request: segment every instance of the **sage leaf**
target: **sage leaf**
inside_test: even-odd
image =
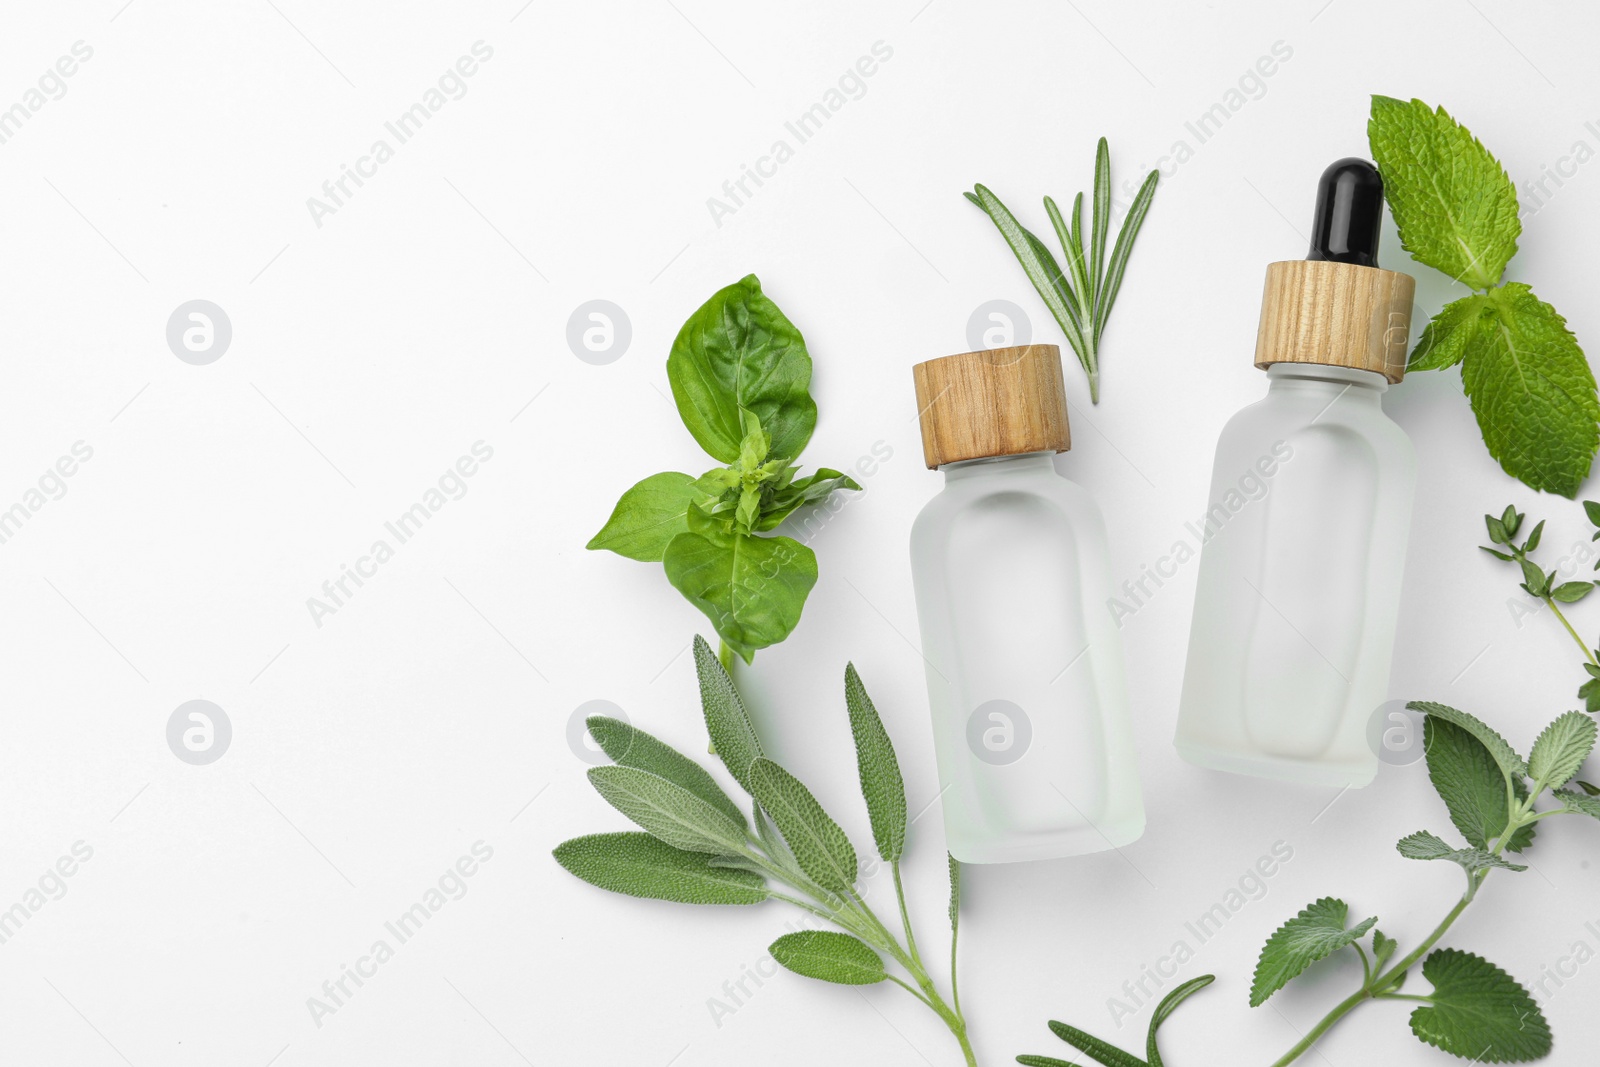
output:
[[[1504,772],[1496,763],[1492,753],[1474,734],[1452,721],[1430,714],[1424,721],[1425,756],[1431,781],[1447,808],[1452,822],[1468,843],[1479,849],[1488,850],[1491,842],[1504,832],[1510,817]],[[1506,847],[1519,852],[1532,842],[1535,829],[1531,824],[1519,829]],[[1514,786],[1521,787],[1522,777],[1512,779]]]
[[[1495,309],[1491,327],[1478,330],[1463,363],[1462,381],[1489,452],[1509,474],[1531,487],[1573,498],[1587,476],[1600,441],[1600,401],[1591,367],[1563,317],[1522,283],[1509,283],[1487,294]]]
[[[1257,1007],[1312,964],[1360,940],[1376,923],[1376,917],[1366,919],[1353,928],[1346,928],[1348,908],[1344,901],[1326,896],[1315,901],[1281,926],[1271,935],[1260,954],[1251,989],[1250,1006]]]
[[[1106,1067],[1147,1067],[1142,1061],[1130,1054],[1086,1032],[1059,1021],[1051,1020],[1047,1025],[1058,1038],[1095,1059]]]
[[[1497,966],[1474,954],[1453,949],[1443,949],[1432,952],[1423,962],[1422,975],[1434,986],[1426,1004],[1412,1011],[1410,1022],[1413,1032],[1424,1043],[1475,1062],[1495,1063],[1532,1061],[1550,1053],[1553,1037],[1537,1003],[1516,980]]]
[[[1566,785],[1576,774],[1595,746],[1597,733],[1596,722],[1583,712],[1569,711],[1555,719],[1536,739],[1529,756],[1529,774],[1535,781],[1553,789]]]
[[[1467,130],[1455,121],[1442,107],[1435,109],[1419,100],[1404,101],[1375,94],[1372,99],[1368,130],[1370,146],[1383,180],[1385,196],[1404,248],[1416,259],[1477,290],[1495,286],[1516,249],[1521,228],[1516,190],[1500,162]]]
[[[657,775],[689,791],[721,811],[743,828],[747,825],[743,812],[700,765],[651,735],[623,721],[603,716],[591,716],[586,721],[588,731],[608,757],[619,765],[637,768]]]
[[[852,893],[857,873],[857,856],[845,833],[823,809],[803,783],[773,761],[763,757],[755,760],[750,769],[752,793],[782,834],[802,871],[822,888],[841,895]]]
[[[1421,712],[1430,717],[1446,721],[1467,731],[1483,745],[1503,773],[1511,779],[1527,775],[1527,764],[1496,731],[1472,715],[1449,706],[1427,701],[1410,701],[1405,707]]]
[[[749,716],[729,674],[703,637],[696,635],[693,642],[693,652],[705,724],[713,747],[729,772],[746,792],[754,795],[750,778],[750,765],[763,754],[761,746]]]
[[[585,546],[590,550],[608,550],[631,559],[646,562],[659,562],[668,543],[677,535],[687,531],[686,513],[697,496],[696,479],[680,472],[661,472],[640,481],[622,495],[604,526]]]
[[[668,381],[684,425],[708,454],[725,464],[737,462],[745,435],[740,409],[752,411],[769,437],[771,453],[789,460],[798,456],[811,436],[816,420],[816,406],[808,390],[813,366],[800,332],[762,292],[758,278],[752,274],[718,291],[687,319],[673,343],[667,363]]]
[[[1146,1059],[1149,1067],[1165,1067],[1159,1052],[1157,1040],[1158,1029],[1173,1013],[1182,1002],[1195,993],[1209,985],[1215,980],[1215,975],[1203,975],[1184,982],[1177,986],[1160,1001],[1152,1015],[1147,1034]]]
[[[1442,839],[1427,831],[1419,831],[1401,839],[1396,846],[1401,855],[1414,860],[1446,860],[1459,864],[1469,875],[1483,869],[1496,868],[1523,872],[1528,869],[1525,865],[1511,863],[1487,850],[1477,848],[1455,849]]]
[[[907,825],[907,807],[903,780],[892,742],[853,664],[848,664],[845,673],[846,701],[855,747],[860,785],[867,806],[875,844],[881,858],[888,863],[897,863],[903,854]]]
[[[633,831],[589,835],[569,840],[555,848],[553,855],[563,868],[589,884],[617,893],[644,898],[696,904],[743,905],[759,903],[768,898],[762,876],[746,871],[721,867],[707,854],[673,848],[650,834]]]
[[[740,853],[746,846],[747,836],[743,826],[690,791],[648,771],[622,766],[592,767],[588,773],[591,782],[604,799],[650,834],[677,849],[717,855]]]
[[[830,931],[800,931],[780,937],[770,945],[769,950],[773,958],[788,970],[806,977],[844,985],[868,985],[883,981],[888,977],[883,961],[876,951],[855,937],[843,933]]]
[[[669,582],[711,621],[720,638],[747,662],[752,662],[755,652],[784,640],[798,623],[806,599],[817,578],[816,556],[808,547],[788,537],[756,537],[706,527],[701,533],[692,529],[675,537],[664,552],[663,563]]]

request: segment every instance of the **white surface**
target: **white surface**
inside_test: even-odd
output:
[[[753,270],[809,340],[822,418],[807,460],[843,467],[884,441],[893,455],[817,539],[822,575],[796,636],[741,674],[769,745],[865,843],[839,678],[852,657],[890,724],[917,811],[936,793],[905,541],[910,521],[939,480],[920,466],[909,364],[964,348],[968,315],[994,297],[1020,303],[1041,340],[1059,338],[988,223],[958,194],[980,180],[1038,223],[1037,196],[1088,187],[1095,137],[1109,135],[1119,183],[1185,139],[1194,151],[1158,193],[1104,345],[1103,401],[1093,409],[1069,364],[1076,447],[1061,467],[1095,494],[1109,519],[1115,574],[1135,578],[1203,511],[1213,443],[1224,420],[1266,388],[1250,360],[1264,264],[1301,255],[1316,175],[1330,159],[1363,151],[1367,92],[1422,96],[1460,115],[1523,182],[1600,137],[1593,11],[1578,5],[1330,3],[1134,5],[601,3],[340,4],[102,0],[7,8],[0,38],[0,104],[18,99],[80,39],[95,53],[0,151],[4,204],[0,500],[8,507],[80,439],[94,455],[0,552],[6,702],[0,745],[0,904],[10,905],[80,839],[94,854],[0,951],[4,1063],[98,1064],[957,1063],[953,1044],[928,1014],[893,987],[858,993],[779,976],[717,1026],[707,1007],[793,918],[781,905],[721,913],[610,897],[565,875],[548,856],[562,838],[625,824],[589,789],[565,735],[574,708],[600,698],[692,752],[702,745],[686,643],[703,622],[652,567],[581,549],[623,487],[657,469],[707,466],[665,399],[664,356],[680,322],[715,288]],[[1252,1011],[1245,994],[1259,944],[1286,915],[1332,893],[1412,945],[1454,901],[1460,873],[1400,860],[1395,839],[1448,821],[1418,765],[1343,797],[1188,768],[1170,748],[1195,569],[1191,563],[1124,627],[1150,829],[1124,853],[971,873],[963,930],[963,1000],[986,1065],[1029,1051],[1065,1054],[1043,1025],[1054,1016],[1137,1046],[1148,1009],[1118,1029],[1106,1004],[1281,841],[1294,853],[1181,971],[1222,976],[1166,1029],[1174,1067],[1271,1061],[1351,982],[1348,962]],[[1513,578],[1476,549],[1482,512],[1512,501],[1547,516],[1551,556],[1589,545],[1576,507],[1522,490],[1486,458],[1455,373],[1416,376],[1386,402],[1417,443],[1421,477],[1392,694],[1449,701],[1488,717],[1521,746],[1572,698],[1576,657],[1548,617],[1515,618]],[[1546,822],[1528,875],[1495,878],[1452,937],[1529,981],[1600,934],[1596,826]],[[1589,164],[1530,217],[1511,276],[1530,281],[1592,346],[1600,334],[1593,291],[1600,174]],[[704,204],[880,40],[894,53],[851,100],[719,229]],[[494,57],[320,229],[305,206],[480,39]],[[452,900],[319,1029],[306,1004],[481,839],[494,852]],[[481,440],[494,457],[320,629],[305,604]],[[1367,1007],[1327,1037],[1325,1063],[1444,1063],[1410,1038],[1400,1005]],[[1600,966],[1588,964],[1547,1002],[1562,1065],[1599,1040]],[[233,745],[207,768],[180,763],[164,740],[172,709],[201,697],[227,709]],[[191,367],[166,348],[167,316],[195,297],[226,308],[235,337],[220,361]],[[593,367],[567,351],[567,316],[594,297],[625,307],[634,337],[621,361]],[[914,825],[907,880],[927,942],[940,942],[944,865],[936,817]],[[1204,145],[1185,129],[1281,40],[1293,55]],[[1439,276],[1417,270],[1423,312],[1447,298]],[[1405,265],[1390,230],[1384,262]]]

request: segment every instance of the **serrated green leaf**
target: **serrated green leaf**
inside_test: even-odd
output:
[[[676,849],[647,833],[630,831],[589,835],[569,840],[555,848],[554,857],[561,866],[582,880],[605,890],[637,897],[695,904],[744,905],[759,903],[767,899],[764,879],[757,873],[723,867],[707,854]]]
[[[1452,822],[1472,846],[1488,851],[1491,842],[1504,832],[1509,820],[1506,781],[1490,750],[1471,732],[1449,719],[1429,714],[1424,722],[1425,753],[1430,779],[1447,807]],[[1536,827],[1527,824],[1516,832],[1507,846],[1512,851],[1520,851],[1532,841]],[[1520,774],[1513,782],[1525,794]]]
[[[746,826],[743,812],[700,765],[653,736],[623,721],[603,716],[591,716],[585,721],[588,731],[608,757],[619,765],[633,767],[653,773],[686,789],[726,814],[742,828]]]
[[[683,787],[657,775],[633,767],[603,766],[591,768],[588,773],[591,782],[604,799],[648,832],[673,847],[687,851],[714,854],[736,854],[745,848],[747,836],[743,825]]]
[[[883,961],[876,951],[855,937],[840,932],[807,930],[784,935],[772,943],[769,950],[775,960],[789,970],[806,977],[838,984],[853,985],[869,985],[883,981],[888,977]]]
[[[1502,166],[1470,132],[1456,122],[1442,107],[1434,109],[1419,100],[1405,101],[1374,95],[1368,129],[1370,146],[1384,182],[1384,192],[1404,248],[1416,259],[1478,290],[1496,285],[1516,249],[1521,229],[1515,188]]]
[[[1348,908],[1342,900],[1326,897],[1313,902],[1276,930],[1264,945],[1255,971],[1250,998],[1251,1007],[1257,1007],[1312,964],[1361,939],[1376,924],[1376,917],[1368,918],[1352,928],[1346,928]]]
[[[1581,685],[1576,695],[1585,701],[1585,711],[1592,714],[1600,710],[1600,679],[1592,678]]]
[[[1566,785],[1576,774],[1595,746],[1597,734],[1596,722],[1583,712],[1570,711],[1558,717],[1538,736],[1530,752],[1529,762],[1529,774],[1535,781],[1553,789]]]
[[[1419,831],[1401,839],[1396,846],[1401,855],[1414,860],[1446,860],[1456,863],[1470,874],[1484,869],[1495,868],[1517,871],[1527,871],[1527,866],[1510,863],[1489,851],[1477,848],[1455,849],[1442,839],[1427,831]]]
[[[824,810],[804,784],[776,763],[763,757],[753,761],[750,771],[752,792],[782,834],[802,871],[820,886],[834,893],[845,894],[851,891],[857,874],[857,857],[847,835]]]
[[[1555,791],[1553,795],[1560,801],[1567,812],[1587,815],[1596,819],[1600,819],[1600,797],[1577,792],[1567,789],[1560,789]]]
[[[816,420],[816,406],[808,391],[813,366],[800,331],[762,291],[758,278],[753,274],[719,290],[689,317],[675,339],[666,365],[669,383],[683,423],[703,449],[720,463],[736,462],[746,435],[740,409],[752,411],[770,436],[772,453],[791,460],[798,456],[811,436]]]
[[[1373,969],[1374,975],[1382,970],[1384,966],[1397,950],[1398,944],[1394,939],[1387,936],[1381,930],[1374,928],[1373,933]]]
[[[866,804],[877,850],[885,862],[896,863],[903,853],[907,826],[907,809],[903,779],[892,742],[853,664],[848,664],[845,673],[845,695],[857,759],[859,781]]]
[[[1495,309],[1489,326],[1479,331],[1467,348],[1462,380],[1488,450],[1506,472],[1531,487],[1573,498],[1587,476],[1600,439],[1600,402],[1590,365],[1562,316],[1521,283],[1509,283],[1487,294]]]
[[[1415,1009],[1410,1018],[1412,1030],[1421,1041],[1463,1058],[1485,1063],[1524,1062],[1547,1056],[1553,1044],[1550,1029],[1536,1002],[1514,978],[1487,960],[1473,954],[1450,948],[1433,951],[1423,963],[1423,976],[1434,985],[1428,1004]]]
[[[1445,369],[1455,365],[1463,359],[1469,344],[1484,325],[1484,316],[1492,309],[1489,300],[1480,294],[1474,294],[1449,303],[1429,322],[1411,355],[1407,368],[1407,372]]]
[[[1154,1011],[1148,1028],[1146,1052],[1148,1067],[1165,1067],[1157,1044],[1157,1033],[1160,1026],[1170,1017],[1180,1004],[1190,996],[1212,983],[1215,979],[1215,975],[1203,975],[1182,983],[1166,995],[1159,1003]]]
[[[696,479],[680,472],[662,472],[642,480],[627,490],[619,500],[604,527],[585,545],[588,550],[610,550],[631,559],[648,562],[659,562],[667,545],[677,534],[687,531],[686,512],[697,495]]]
[[[1500,734],[1472,715],[1449,706],[1427,701],[1412,701],[1407,703],[1406,707],[1453,724],[1465,730],[1474,737],[1484,746],[1503,773],[1512,778],[1525,776],[1527,772],[1526,763]]]
[[[705,723],[713,747],[729,772],[745,791],[752,794],[748,767],[762,754],[762,748],[748,714],[730,676],[708,643],[697,634],[693,642],[693,652]]]
[[[1058,1038],[1095,1059],[1106,1067],[1146,1067],[1143,1061],[1119,1048],[1076,1028],[1052,1019],[1047,1025]]]

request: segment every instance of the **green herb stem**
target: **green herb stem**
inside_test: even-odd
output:
[[[1551,609],[1571,637],[1579,646],[1588,662],[1593,665],[1600,666],[1600,662],[1584,640],[1578,634],[1552,597],[1547,595],[1542,598]]]
[[[1368,989],[1362,988],[1338,1005],[1302,1037],[1303,1038],[1284,1055],[1274,1062],[1270,1067],[1285,1067],[1311,1048],[1319,1038],[1339,1020],[1372,995]]]

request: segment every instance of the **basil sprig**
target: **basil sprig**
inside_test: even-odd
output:
[[[718,291],[685,322],[673,344],[666,366],[673,396],[684,425],[709,456],[723,464],[696,478],[676,471],[654,474],[627,490],[587,548],[609,550],[635,560],[662,563],[669,581],[710,620],[725,648],[751,663],[755,652],[784,640],[798,623],[806,599],[818,576],[813,550],[791,537],[766,535],[797,510],[823,502],[835,490],[861,490],[853,479],[827,467],[801,478],[797,461],[814,429],[818,410],[809,392],[812,364],[801,333],[763,292],[754,274]]]

